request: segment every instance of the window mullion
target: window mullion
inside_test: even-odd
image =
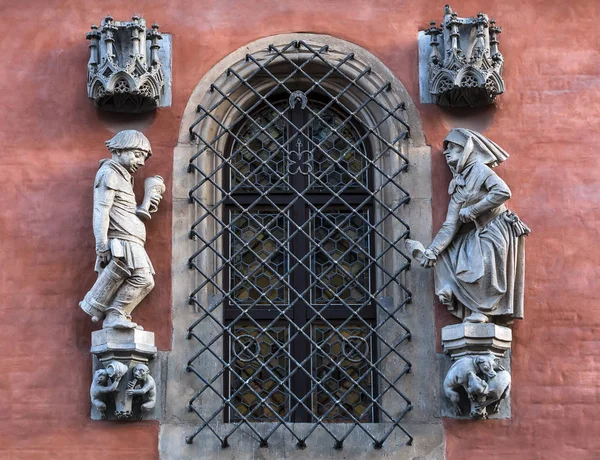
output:
[[[305,334],[298,334],[291,344],[291,353],[298,363],[304,363],[303,368],[298,370],[292,377],[291,388],[295,398],[303,401],[305,405],[299,404],[291,419],[296,422],[309,422],[313,416],[306,410],[305,406],[310,407],[310,401],[304,400],[311,392],[310,363],[306,362],[306,358],[310,353],[310,344]],[[301,173],[301,168],[294,168],[295,174],[291,174],[291,183],[295,193],[293,198],[294,202],[291,208],[291,223],[295,228],[291,229],[290,234],[296,233],[291,242],[291,249],[292,257],[296,260],[302,260],[309,250],[309,243],[306,234],[308,229],[304,228],[304,231],[297,231],[306,225],[308,211],[304,202],[300,197],[305,193],[307,186],[307,175]],[[296,105],[291,112],[289,130],[289,139],[296,137],[296,141],[290,142],[289,151],[295,144],[295,155],[286,152],[291,165],[293,160],[299,164],[309,159],[304,159],[305,149],[308,145],[306,134],[298,130],[305,124],[306,111],[300,105]],[[294,301],[293,314],[294,323],[291,327],[293,331],[306,327],[308,309],[306,295],[300,298],[296,297]],[[290,275],[292,284],[298,293],[304,293],[309,285],[309,275],[305,264],[300,263],[296,266]]]

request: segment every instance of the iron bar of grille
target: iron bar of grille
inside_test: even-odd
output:
[[[399,320],[399,312],[412,296],[400,280],[410,261],[399,249],[410,228],[399,212],[411,197],[399,182],[409,163],[402,150],[410,132],[403,116],[403,105],[391,108],[379,99],[391,88],[388,82],[369,92],[362,86],[371,69],[351,73],[347,67],[354,58],[351,54],[331,62],[326,46],[317,49],[304,42],[293,42],[280,48],[270,45],[267,60],[247,55],[247,76],[232,68],[228,72],[226,85],[212,84],[211,91],[219,97],[210,107],[198,107],[199,117],[190,128],[190,135],[198,144],[198,152],[191,157],[188,168],[199,180],[189,193],[190,202],[197,206],[199,216],[190,229],[190,237],[198,240],[198,249],[189,259],[189,268],[197,272],[198,284],[189,297],[199,315],[187,331],[188,339],[197,341],[199,347],[187,364],[187,370],[199,378],[200,388],[187,404],[202,422],[186,439],[190,443],[203,429],[212,432],[225,448],[243,426],[264,447],[277,430],[288,430],[301,448],[317,429],[327,432],[338,449],[356,428],[364,432],[379,448],[396,429],[404,433],[408,445],[413,439],[400,422],[413,405],[400,388],[400,380],[411,370],[411,362],[400,352],[411,331]],[[243,107],[237,96],[242,91],[254,96],[253,102]],[[212,123],[217,129],[209,137],[202,134],[202,123]],[[383,401],[391,397],[402,403],[391,412]],[[368,120],[361,114],[375,106],[379,118]],[[398,133],[393,139],[381,133],[392,123]],[[389,292],[401,293],[391,307],[385,298]],[[234,116],[223,122],[221,114],[224,107],[233,110]],[[303,433],[293,429],[293,421],[309,424]],[[270,66],[283,63],[287,70],[282,76]],[[268,81],[267,90],[257,90],[256,80]],[[394,170],[381,166],[392,155]],[[384,429],[372,430],[372,423],[383,423]],[[347,101],[350,95],[359,100],[351,107]],[[312,74],[316,63],[321,71]],[[201,404],[210,399],[217,404]],[[271,422],[262,428],[258,422]]]

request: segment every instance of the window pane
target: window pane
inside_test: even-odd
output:
[[[284,216],[277,212],[231,212],[231,257],[232,261],[230,278],[232,295],[231,299],[240,305],[245,306],[249,305],[258,306],[287,303],[289,294],[282,277],[286,275],[287,269],[287,260],[285,248],[285,241],[287,237],[287,228]]]
[[[361,191],[367,191],[366,155],[363,142],[356,142],[361,138],[358,132],[349,122],[344,120],[341,115],[331,110],[320,113],[319,118],[314,118],[312,122],[313,158],[314,163],[313,168],[314,172],[311,188],[319,190],[339,190],[343,188],[347,191],[354,189]],[[321,109],[315,108],[316,113]]]
[[[260,110],[252,120],[244,124],[239,130],[237,134],[239,140],[234,143],[231,155],[231,189],[237,191],[245,190],[254,192],[266,190],[277,184],[274,188],[280,190],[287,189],[287,183],[277,183],[285,177],[286,169],[284,149],[286,140],[288,122],[282,113],[286,108],[281,104],[275,105],[277,110],[267,107]]]
[[[289,366],[289,359],[283,351],[282,347],[288,339],[288,329],[282,326],[270,327],[267,331],[252,325],[245,326],[235,325],[230,330],[230,360],[232,372],[230,374],[230,392],[231,402],[230,415],[231,421],[239,421],[243,418],[253,421],[266,421],[277,420],[276,413],[284,418],[289,411],[289,393],[282,382],[286,382],[290,371]],[[260,399],[265,399],[265,403],[260,403]]]
[[[373,393],[372,374],[369,364],[372,358],[371,340],[369,335],[369,328],[364,326],[343,326],[335,329],[325,326],[315,326],[313,332],[314,348],[312,362],[313,374],[320,384],[313,396],[313,412],[328,421],[333,422],[344,422],[353,421],[353,417],[363,422],[373,422]]]
[[[369,235],[368,212],[324,212],[315,214],[313,231],[315,248],[313,254],[313,271],[317,279],[315,283],[314,294],[315,302],[321,304],[329,303],[337,305],[343,302],[352,305],[361,305],[369,301],[369,287],[370,278],[368,269]]]

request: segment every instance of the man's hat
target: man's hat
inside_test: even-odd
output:
[[[138,149],[147,153],[149,158],[152,154],[150,142],[144,134],[136,130],[125,130],[118,133],[112,138],[104,143],[111,152],[119,150]]]

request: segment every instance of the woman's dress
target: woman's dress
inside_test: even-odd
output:
[[[463,168],[462,173],[456,176],[450,186],[451,199],[446,220],[430,247],[438,256],[435,272],[436,295],[451,292],[458,303],[454,301],[448,307],[454,315],[463,318],[474,312],[497,316],[496,320],[508,322],[515,318],[523,318],[524,254],[524,242],[522,236],[530,231],[504,204],[510,197],[510,189],[491,168],[480,162],[475,162]],[[459,218],[460,210],[470,205],[477,216],[474,222],[462,223]]]

